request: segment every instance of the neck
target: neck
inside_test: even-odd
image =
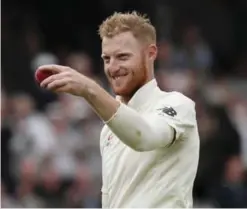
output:
[[[127,104],[130,100],[133,95],[132,96],[128,95],[130,96],[121,96],[120,99],[122,103]]]
[[[127,104],[136,92],[143,86],[149,82],[153,79],[154,79],[154,75],[150,76],[149,75],[143,84],[133,91],[131,94],[127,95],[119,95],[120,97],[120,101],[125,104]]]

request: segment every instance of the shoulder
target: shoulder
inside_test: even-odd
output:
[[[174,91],[170,92],[168,92],[160,91],[159,96],[159,104],[168,104],[178,106],[185,106],[194,108],[195,106],[195,102],[191,99],[183,94],[179,92]]]
[[[194,101],[183,94],[179,92],[174,91],[172,92],[166,92],[160,91],[157,102],[155,105],[155,111],[156,111],[161,115],[167,116],[170,118],[172,118],[180,120],[191,121],[191,122],[196,120],[195,102]]]

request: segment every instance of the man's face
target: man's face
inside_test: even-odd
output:
[[[115,36],[112,38],[103,38],[102,43],[102,57],[104,61],[104,67],[105,73],[112,88],[115,94],[120,96],[131,97],[140,87],[146,83],[148,78],[147,71],[147,55],[145,50],[142,44],[129,32],[125,32]]]

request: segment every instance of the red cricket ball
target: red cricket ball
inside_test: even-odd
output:
[[[45,79],[50,76],[54,74],[55,73],[49,70],[37,70],[35,73],[35,78],[38,83],[40,83]]]

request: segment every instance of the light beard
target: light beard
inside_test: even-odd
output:
[[[148,82],[150,81],[150,79],[148,75],[148,69],[145,65],[145,62],[141,62],[140,66],[141,66],[138,71],[131,71],[132,73],[133,78],[135,78],[135,76],[137,76],[139,77],[136,84],[135,84],[130,92],[127,92],[120,95],[121,94],[115,94],[119,97],[122,102],[127,103],[134,95],[138,90]],[[114,91],[112,84],[111,84],[113,91]],[[135,75],[138,74],[140,75]],[[116,93],[115,91],[114,93]]]

